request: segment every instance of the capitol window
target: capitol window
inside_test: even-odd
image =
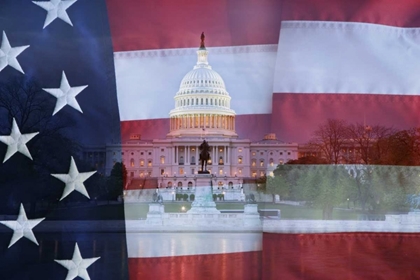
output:
[[[152,165],[152,161],[150,160],[148,160],[148,167],[151,167]]]
[[[238,160],[238,164],[242,164],[242,157],[239,157]]]
[[[264,167],[264,160],[260,160],[260,167]]]
[[[161,164],[165,164],[165,157],[163,156],[161,156],[160,161]]]
[[[256,160],[254,159],[252,159],[252,166],[255,167],[256,165]]]
[[[144,160],[140,160],[140,167],[143,167],[144,165]]]
[[[134,159],[131,159],[130,162],[130,166],[133,167],[134,167]]]

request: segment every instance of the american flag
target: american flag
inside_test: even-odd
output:
[[[285,141],[304,142],[318,124],[328,118],[349,119],[406,128],[419,126],[418,110],[420,87],[418,80],[420,4],[417,0],[353,0],[256,0],[176,1],[85,0],[43,1],[2,0],[0,11],[1,50],[0,55],[0,157],[4,154],[4,162],[0,167],[1,204],[0,209],[0,279],[72,279],[78,276],[84,279],[227,279],[413,279],[420,277],[417,265],[420,235],[416,233],[346,233],[296,234],[262,233],[262,248],[226,254],[222,252],[160,256],[142,252],[127,256],[123,205],[115,203],[113,212],[101,211],[101,200],[111,192],[98,166],[92,166],[83,160],[79,147],[104,146],[132,133],[140,133],[147,138],[164,138],[169,126],[168,113],[173,107],[172,99],[184,74],[190,69],[198,43],[198,35],[205,30],[208,40],[211,64],[219,65],[218,71],[225,80],[237,114],[236,130],[241,137],[257,140],[266,133],[274,132]],[[73,185],[70,180],[76,173],[78,180]],[[26,229],[20,235],[18,223]],[[122,193],[122,183],[115,192]]]

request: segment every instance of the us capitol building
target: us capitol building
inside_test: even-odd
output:
[[[204,44],[204,35],[202,35],[200,47],[197,51],[197,62],[193,69],[185,75],[175,96],[175,108],[169,112],[170,122],[169,131],[165,139],[142,140],[140,134],[131,135],[129,140],[121,144],[109,145],[101,152],[97,150],[85,150],[84,158],[95,166],[101,160],[106,163],[102,172],[109,174],[115,162],[123,162],[127,169],[127,174],[130,184],[129,189],[154,187],[144,185],[146,181],[153,181],[156,187],[167,189],[168,188],[189,189],[194,186],[194,177],[201,168],[199,161],[199,146],[205,138],[211,148],[210,154],[211,158],[206,169],[215,177],[214,186],[231,189],[240,187],[245,179],[256,178],[269,174],[279,165],[298,158],[298,143],[285,143],[277,140],[275,134],[268,134],[260,141],[252,142],[248,139],[240,139],[235,131],[235,111],[231,109],[231,99],[221,76],[209,66],[208,57],[209,53]]]

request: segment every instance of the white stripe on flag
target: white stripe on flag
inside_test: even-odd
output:
[[[183,49],[174,49],[119,52],[114,53],[118,98],[121,121],[165,118],[169,118],[169,111],[174,108],[174,97],[179,88],[182,78],[196,65],[197,57],[196,52],[198,48],[187,48]],[[277,45],[253,45],[249,46],[221,47],[209,48],[209,63],[215,71],[219,73],[224,80],[227,90],[232,98],[231,108],[238,114],[267,114],[271,112],[271,107],[273,76],[277,50]]]
[[[158,230],[153,231],[152,229],[146,230],[131,230],[132,225],[135,221],[130,222],[126,222],[128,232],[126,233],[127,240],[128,258],[158,257],[180,256],[197,255],[220,254],[262,251],[262,232],[231,232],[227,231],[211,232],[197,232],[173,231],[161,232]]]
[[[294,21],[284,21],[281,27],[273,91],[277,93],[360,93],[383,94],[398,94],[415,95],[420,93],[420,64],[418,59],[420,55],[420,28],[403,28],[367,23],[336,22]]]

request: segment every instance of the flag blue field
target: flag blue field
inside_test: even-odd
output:
[[[82,150],[86,146],[102,146],[120,138],[120,125],[116,94],[112,44],[108,23],[105,1],[18,1],[5,0],[0,3],[0,30],[1,34],[0,69],[0,207],[0,279],[72,279],[77,276],[86,279],[121,279],[128,278],[123,208],[121,203],[114,205],[112,213],[92,210],[103,202],[101,195],[105,193],[104,175],[84,160]],[[80,261],[80,268],[67,260]],[[122,191],[122,184],[115,188]],[[55,3],[58,7],[54,16]]]

